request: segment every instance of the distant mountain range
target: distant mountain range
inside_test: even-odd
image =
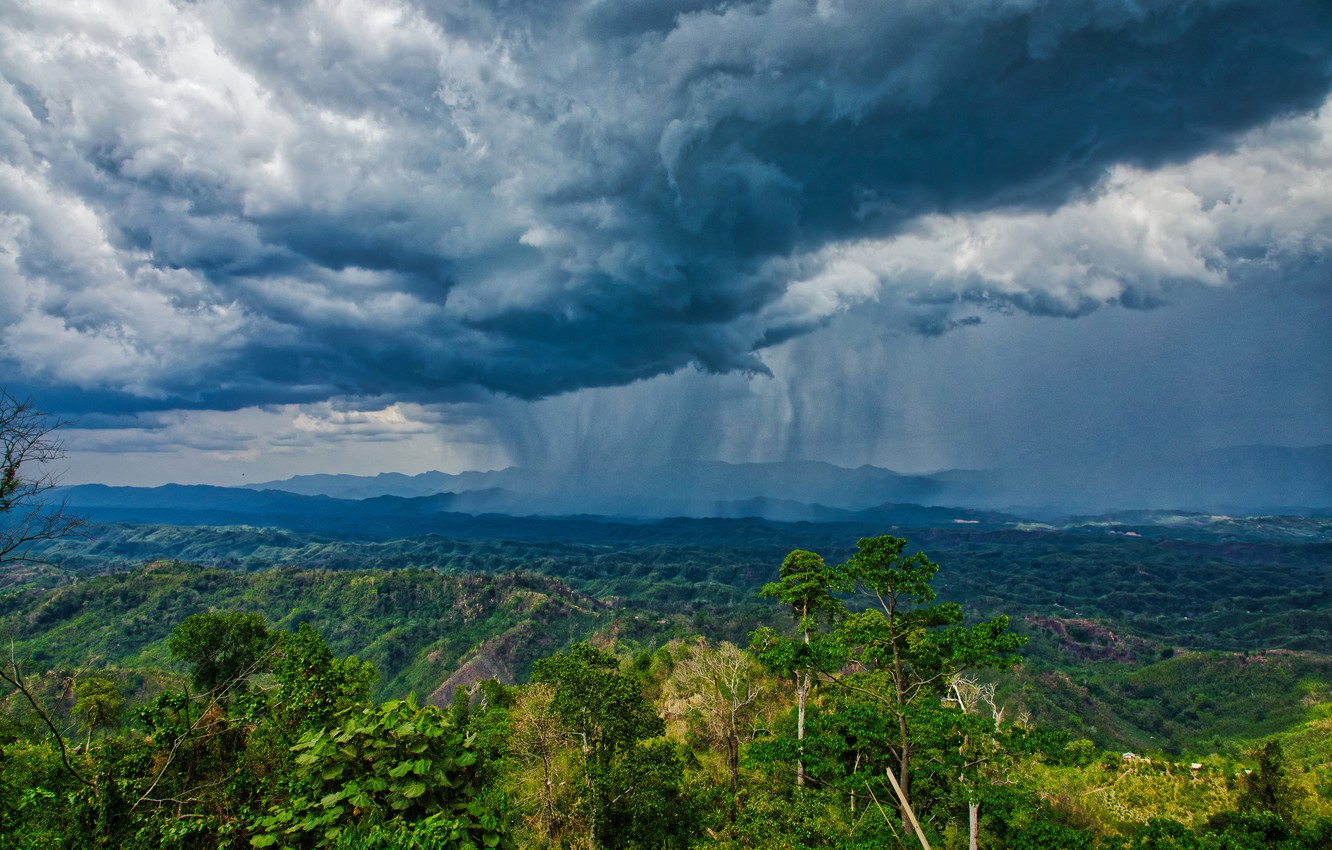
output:
[[[350,538],[381,538],[434,534],[477,539],[603,539],[609,534],[632,535],[635,524],[671,522],[668,518],[649,518],[623,512],[615,515],[550,515],[512,510],[523,501],[515,493],[493,489],[412,497],[392,496],[346,499],[278,491],[196,485],[168,485],[151,488],[81,485],[61,489],[70,508],[94,521],[143,524],[264,526]],[[1004,528],[1023,523],[1022,519],[1002,513],[960,508],[933,507],[905,504],[884,504],[858,512],[765,498],[709,504],[709,513],[691,519],[674,513],[684,523],[704,523],[708,519],[747,519],[785,523],[834,523],[864,527],[865,533],[883,526]]]
[[[516,468],[485,472],[353,475],[309,475],[247,486],[251,489],[350,499],[453,495],[449,509],[467,513],[495,512],[516,515],[590,514],[623,517],[760,517],[783,520],[832,521],[889,503],[1010,510],[1028,514],[1082,513],[1129,509],[1177,509],[1247,514],[1320,512],[1332,507],[1332,444],[1305,448],[1245,446],[1210,451],[1164,463],[1117,458],[1051,474],[1036,469],[952,470],[914,476],[872,466],[846,468],[819,462],[748,463],[690,462],[628,470],[586,469],[567,474]]]
[[[850,469],[819,462],[751,463],[694,462],[626,470],[585,470],[562,474],[516,468],[456,474],[428,472],[412,476],[390,473],[367,477],[344,475],[310,475],[246,486],[253,490],[267,490],[350,499],[362,499],[385,496],[418,497],[448,493],[456,495],[455,511],[553,515],[588,514],[624,517],[706,516],[721,517],[758,516],[777,519],[828,520],[886,503],[944,505],[972,503],[985,488],[985,473],[951,471],[935,475],[906,475],[868,465]]]
[[[304,476],[240,488],[186,485],[143,488],[90,485],[62,488],[70,507],[96,521],[190,525],[255,525],[339,536],[403,536],[425,534],[560,539],[615,520],[625,526],[671,518],[755,519],[783,523],[842,523],[857,527],[1012,528],[1079,515],[1098,515],[1127,510],[1165,510],[1246,516],[1269,514],[1332,516],[1332,445],[1301,449],[1254,446],[1206,453],[1135,479],[1113,467],[1064,472],[1062,477],[1043,476],[1034,471],[949,471],[926,475],[906,475],[868,465],[850,469],[814,462],[758,464],[690,463],[628,471],[585,470],[569,476],[515,468],[491,472]],[[1124,524],[1120,517],[1104,517],[1095,524]]]

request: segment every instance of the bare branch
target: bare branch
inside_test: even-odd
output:
[[[96,785],[76,770],[70,762],[63,735],[53,722],[47,712],[30,691],[24,681],[17,663],[13,640],[10,644],[8,671],[0,666],[0,679],[8,683],[23,695],[55,738],[59,747],[62,761],[68,773],[84,785],[96,791]]]
[[[220,700],[262,667],[277,650],[278,646],[275,642],[263,655],[256,659],[238,676],[234,678],[220,691],[204,695],[208,701],[207,706],[189,725],[185,731],[174,740],[166,758],[157,771],[149,786],[129,809],[134,812],[143,802],[154,802],[151,796],[172,764],[181,746],[188,740],[197,741],[210,737],[216,733],[194,734],[197,727],[206,719],[210,719],[210,709],[221,706]],[[231,720],[222,711],[221,718],[224,724]]]
[[[65,457],[63,444],[52,434],[69,423],[49,416],[36,408],[30,399],[21,400],[0,387],[0,563],[13,562],[41,563],[43,559],[32,554],[33,547],[71,534],[83,524],[83,519],[72,512],[65,499],[55,499],[52,492],[59,484],[57,475],[48,465]]]

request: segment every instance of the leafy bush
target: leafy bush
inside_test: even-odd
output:
[[[288,804],[276,807],[258,823],[262,831],[251,840],[253,847],[340,847],[345,834],[374,846],[391,832],[409,829],[426,847],[493,848],[505,843],[497,815],[478,800],[472,772],[476,759],[471,738],[454,726],[448,716],[432,707],[418,707],[414,695],[407,700],[396,700],[349,713],[340,727],[307,733],[295,747],[298,782],[304,787]],[[401,823],[385,825],[390,818]]]

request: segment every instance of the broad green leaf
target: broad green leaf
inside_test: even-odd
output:
[[[402,791],[403,796],[409,799],[414,799],[424,794],[426,790],[426,784],[418,782],[411,782]]]

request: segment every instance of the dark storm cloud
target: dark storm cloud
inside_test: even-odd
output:
[[[1332,8],[1322,2],[786,2],[726,4],[638,1],[623,3],[147,3],[132,22],[114,10],[74,17],[40,7],[6,11],[13,35],[0,50],[0,211],[0,314],[6,370],[105,406],[229,407],[374,395],[410,400],[464,399],[489,390],[526,398],[638,380],[695,365],[709,371],[767,371],[758,352],[821,326],[848,304],[875,299],[884,324],[937,334],[993,310],[1079,316],[1108,303],[1142,307],[1161,303],[1169,279],[1216,282],[1253,260],[1237,235],[1192,271],[1126,275],[1098,255],[1078,259],[1096,274],[1004,289],[979,270],[956,274],[902,262],[860,263],[851,278],[837,272],[836,252],[885,240],[957,247],[949,223],[987,214],[1042,214],[1102,197],[1116,168],[1149,172],[1235,147],[1249,130],[1320,106],[1332,81]],[[1269,262],[1268,274],[1320,260],[1329,248],[1311,241]],[[1015,264],[1043,281],[1038,260]]]

